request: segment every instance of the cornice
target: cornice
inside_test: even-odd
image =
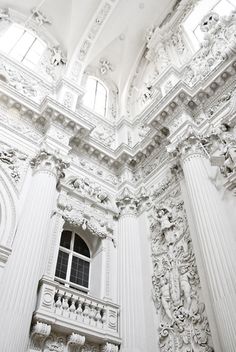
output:
[[[142,114],[144,122],[153,130],[146,135],[142,141],[131,147],[124,143],[112,151],[111,147],[107,147],[90,135],[95,127],[94,123],[82,116],[79,111],[75,112],[67,108],[52,97],[46,96],[40,104],[27,97],[12,87],[3,82],[0,82],[1,100],[5,102],[7,105],[20,104],[19,110],[24,114],[35,124],[39,126],[46,127],[52,120],[62,125],[62,128],[67,128],[73,131],[73,137],[75,142],[75,146],[85,151],[90,155],[96,155],[98,160],[103,161],[109,166],[113,166],[117,168],[124,164],[137,165],[143,160],[143,156],[149,156],[157,146],[161,145],[167,136],[163,132],[163,128],[168,127],[168,122],[174,115],[176,110],[179,105],[184,106],[188,109],[194,111],[199,103],[205,104],[208,99],[216,93],[215,86],[223,86],[235,72],[236,64],[235,57],[219,65],[205,78],[204,82],[198,83],[191,88],[181,80],[161,101],[153,102]],[[140,115],[137,121],[143,120]],[[31,74],[35,79],[36,75]],[[41,83],[40,79],[36,79]]]

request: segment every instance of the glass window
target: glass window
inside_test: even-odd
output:
[[[61,237],[60,246],[55,274],[56,280],[60,282],[66,286],[75,288],[80,290],[84,292],[88,292],[89,283],[90,257],[90,252],[88,247],[81,237],[77,233],[66,230],[63,230]]]
[[[5,33],[4,33],[0,39],[0,50],[4,52],[16,60],[21,62],[27,66],[31,68],[35,67],[41,58],[43,53],[46,48],[46,43],[44,42],[32,32],[17,24],[12,24]]]
[[[86,92],[83,98],[83,102],[85,106],[92,110],[100,115],[104,116],[106,115],[107,99],[107,90],[105,86],[102,83],[96,79],[92,77],[88,77],[86,85]]]

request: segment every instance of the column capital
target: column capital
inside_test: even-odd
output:
[[[32,168],[33,168],[35,173],[40,171],[47,172],[55,176],[57,180],[58,181],[63,178],[65,177],[64,170],[65,169],[69,167],[69,162],[64,158],[66,157],[61,156],[58,151],[53,151],[46,146],[44,145],[36,155],[31,161],[30,163]]]
[[[120,211],[120,215],[135,215],[137,214],[138,200],[133,192],[127,187],[125,187],[117,198],[116,203]]]
[[[200,135],[191,129],[190,129],[187,134],[188,135],[185,135],[181,138],[175,143],[173,143],[167,146],[167,152],[173,156],[179,158],[183,163],[187,158],[196,156],[207,157],[209,156],[206,149],[204,145],[205,139]]]

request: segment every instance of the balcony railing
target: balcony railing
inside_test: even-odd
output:
[[[109,341],[118,344],[121,342],[119,335],[119,306],[108,301],[98,299],[74,289],[66,287],[57,282],[48,279],[44,277],[40,280],[40,285],[37,304],[33,320],[53,325],[55,330],[63,330],[68,332],[76,332],[99,341]]]

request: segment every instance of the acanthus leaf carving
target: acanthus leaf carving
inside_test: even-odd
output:
[[[42,146],[38,154],[33,158],[32,159],[30,163],[32,168],[36,171],[43,171],[41,170],[47,171],[51,173],[56,177],[58,181],[63,178],[65,177],[65,175],[64,170],[69,167],[69,162],[61,155],[60,155],[58,151],[55,152],[51,150],[45,145],[43,146]]]

